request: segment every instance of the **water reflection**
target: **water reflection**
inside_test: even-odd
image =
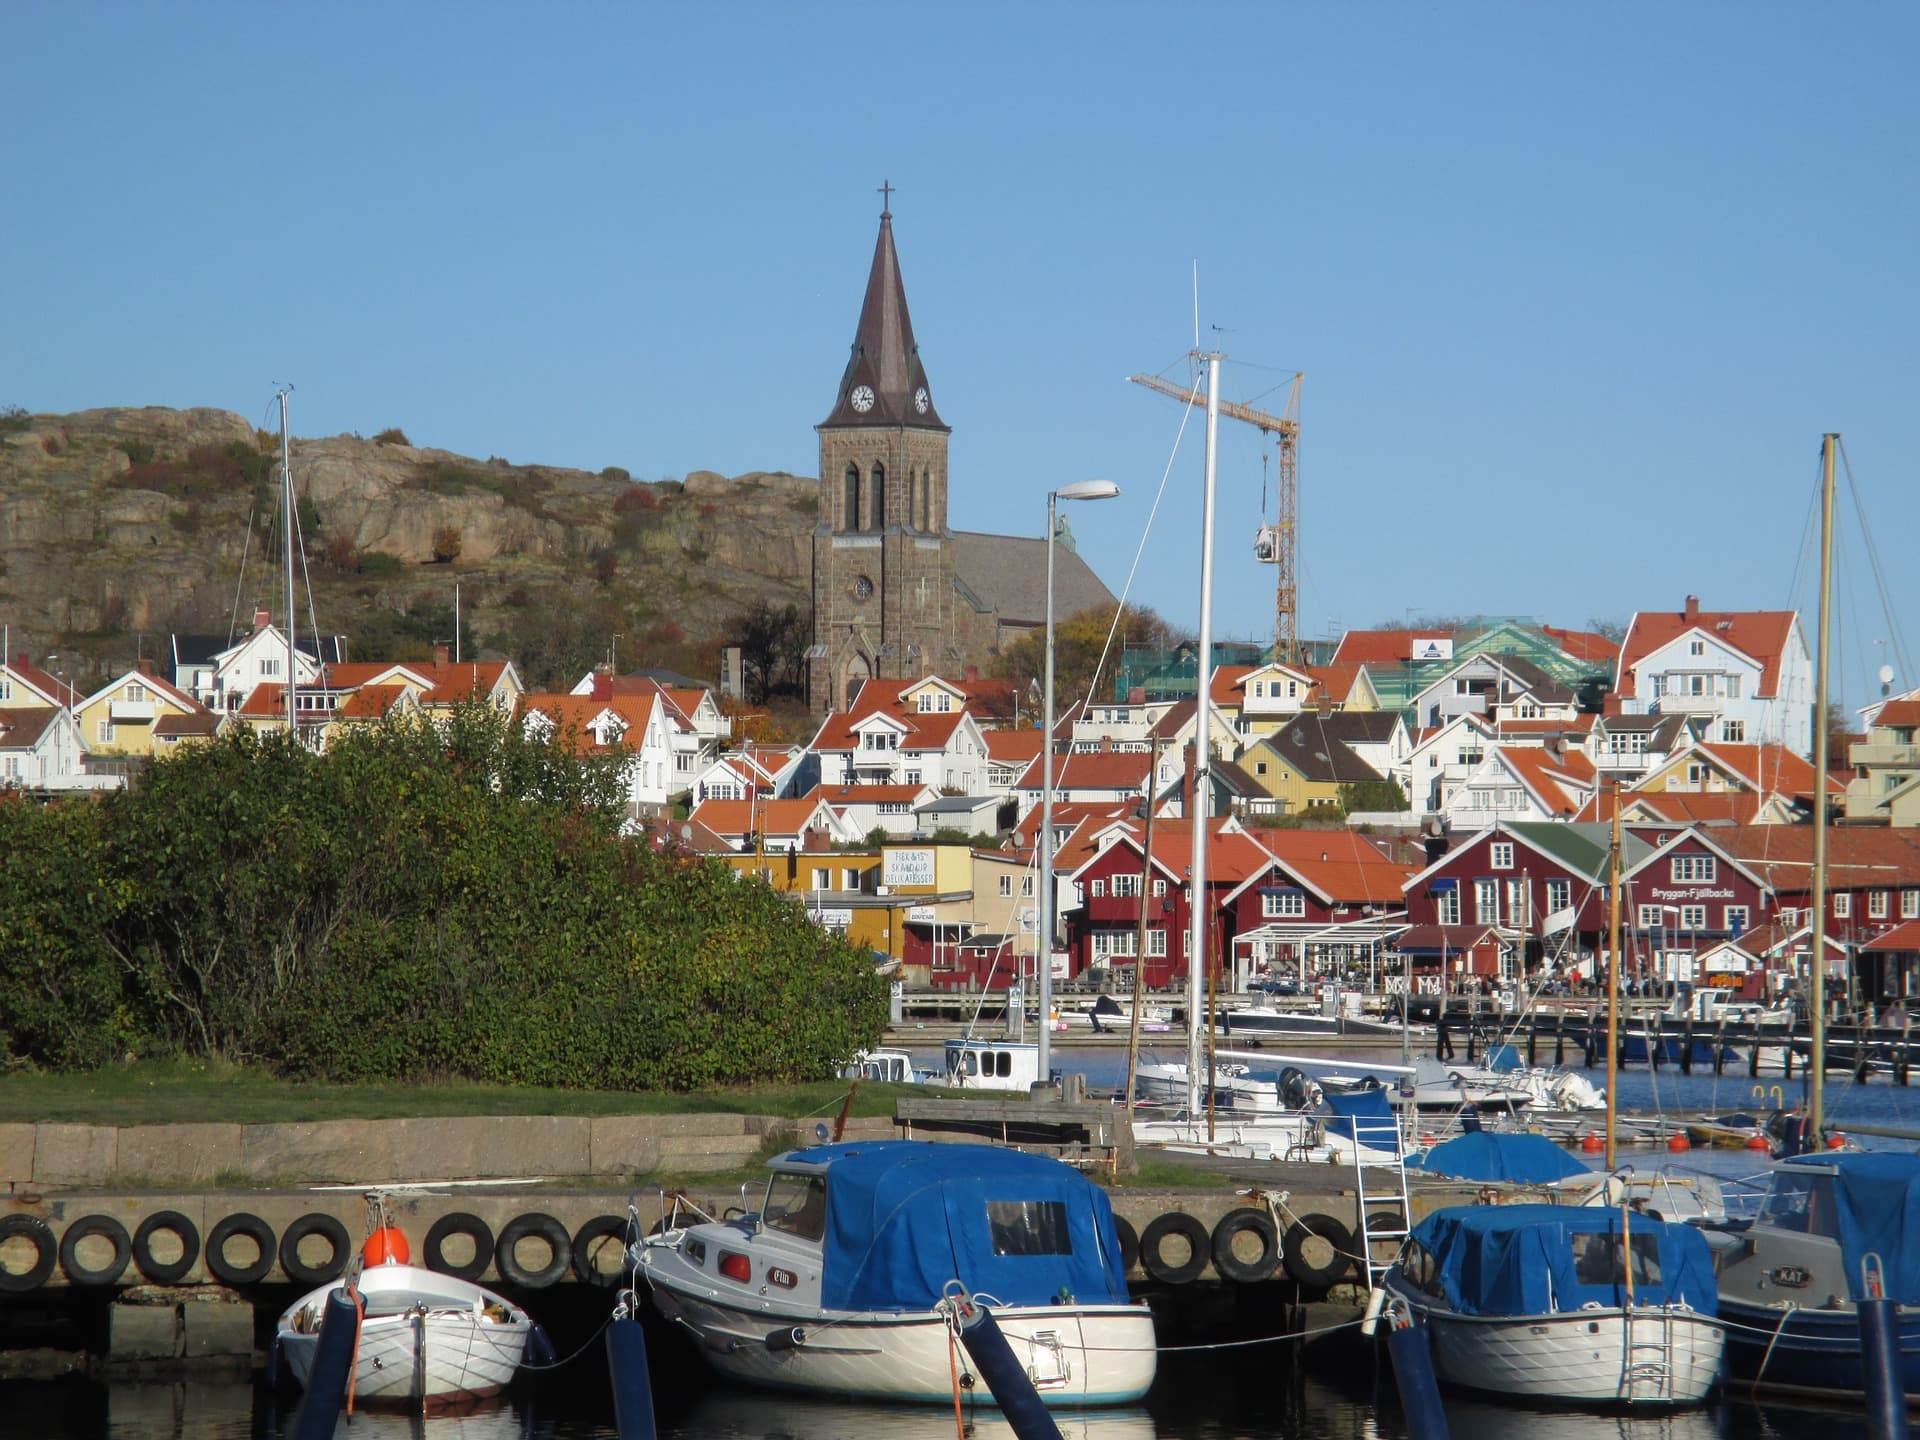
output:
[[[955,1440],[957,1419],[952,1408],[944,1406],[893,1407],[732,1393],[710,1395],[701,1401],[668,1433],[687,1440],[846,1440]],[[1144,1407],[1099,1411],[1054,1413],[1064,1440],[1158,1440],[1155,1420]],[[1015,1440],[1013,1428],[997,1410],[969,1403],[962,1406],[961,1418],[967,1440]]]

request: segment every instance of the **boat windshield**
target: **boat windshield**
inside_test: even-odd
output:
[[[807,1240],[817,1241],[824,1237],[826,1213],[826,1182],[821,1176],[779,1172],[770,1179],[762,1214],[762,1222],[768,1229]]]
[[[1758,1223],[1778,1229],[1838,1239],[1837,1214],[1832,1175],[1826,1173],[1782,1169],[1775,1172],[1771,1188],[1762,1207]]]
[[[1007,1052],[955,1048],[947,1054],[949,1073],[962,1076],[982,1075],[1004,1078],[1012,1075],[1012,1055]]]
[[[994,1254],[1005,1256],[1068,1255],[1072,1253],[1066,1204],[1059,1201],[988,1201],[986,1205]]]
[[[1570,1235],[1575,1265],[1575,1279],[1582,1285],[1602,1286],[1621,1285],[1626,1279],[1621,1236],[1607,1232]],[[1634,1233],[1628,1237],[1632,1266],[1632,1283],[1636,1285],[1659,1285],[1661,1278],[1658,1237],[1650,1233]]]

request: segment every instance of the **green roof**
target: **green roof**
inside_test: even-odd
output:
[[[1596,883],[1605,883],[1611,842],[1611,826],[1605,823],[1531,822],[1508,822],[1502,828]],[[1622,870],[1632,869],[1654,851],[1654,847],[1636,835],[1624,832],[1622,846]]]

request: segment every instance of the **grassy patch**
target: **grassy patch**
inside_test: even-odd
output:
[[[338,1085],[289,1082],[246,1067],[190,1061],[143,1061],[89,1072],[58,1074],[18,1073],[0,1077],[0,1123],[53,1121],[121,1125],[197,1122],[264,1123],[359,1118],[541,1114],[569,1116],[718,1113],[779,1115],[793,1118],[796,1136],[808,1136],[816,1119],[831,1123],[848,1089],[844,1081],[742,1088],[700,1093],[588,1091],[446,1083]],[[922,1093],[917,1087],[861,1085],[852,1112],[859,1116],[890,1116],[900,1093]]]
[[[1221,1175],[1208,1169],[1150,1156],[1138,1159],[1137,1173],[1109,1182],[1112,1188],[1143,1190],[1218,1190],[1222,1185]],[[1105,1172],[1089,1171],[1093,1178],[1106,1181]]]

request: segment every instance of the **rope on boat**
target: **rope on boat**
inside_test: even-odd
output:
[[[1797,1306],[1791,1300],[1783,1311],[1779,1324],[1775,1330],[1753,1381],[1753,1387],[1757,1390],[1761,1383],[1775,1347]]]
[[[619,1315],[619,1310],[611,1311],[607,1318],[591,1337],[576,1350],[565,1357],[546,1364],[531,1363],[523,1360],[518,1369],[531,1372],[542,1373],[557,1370],[577,1359],[600,1340],[608,1328]]]

